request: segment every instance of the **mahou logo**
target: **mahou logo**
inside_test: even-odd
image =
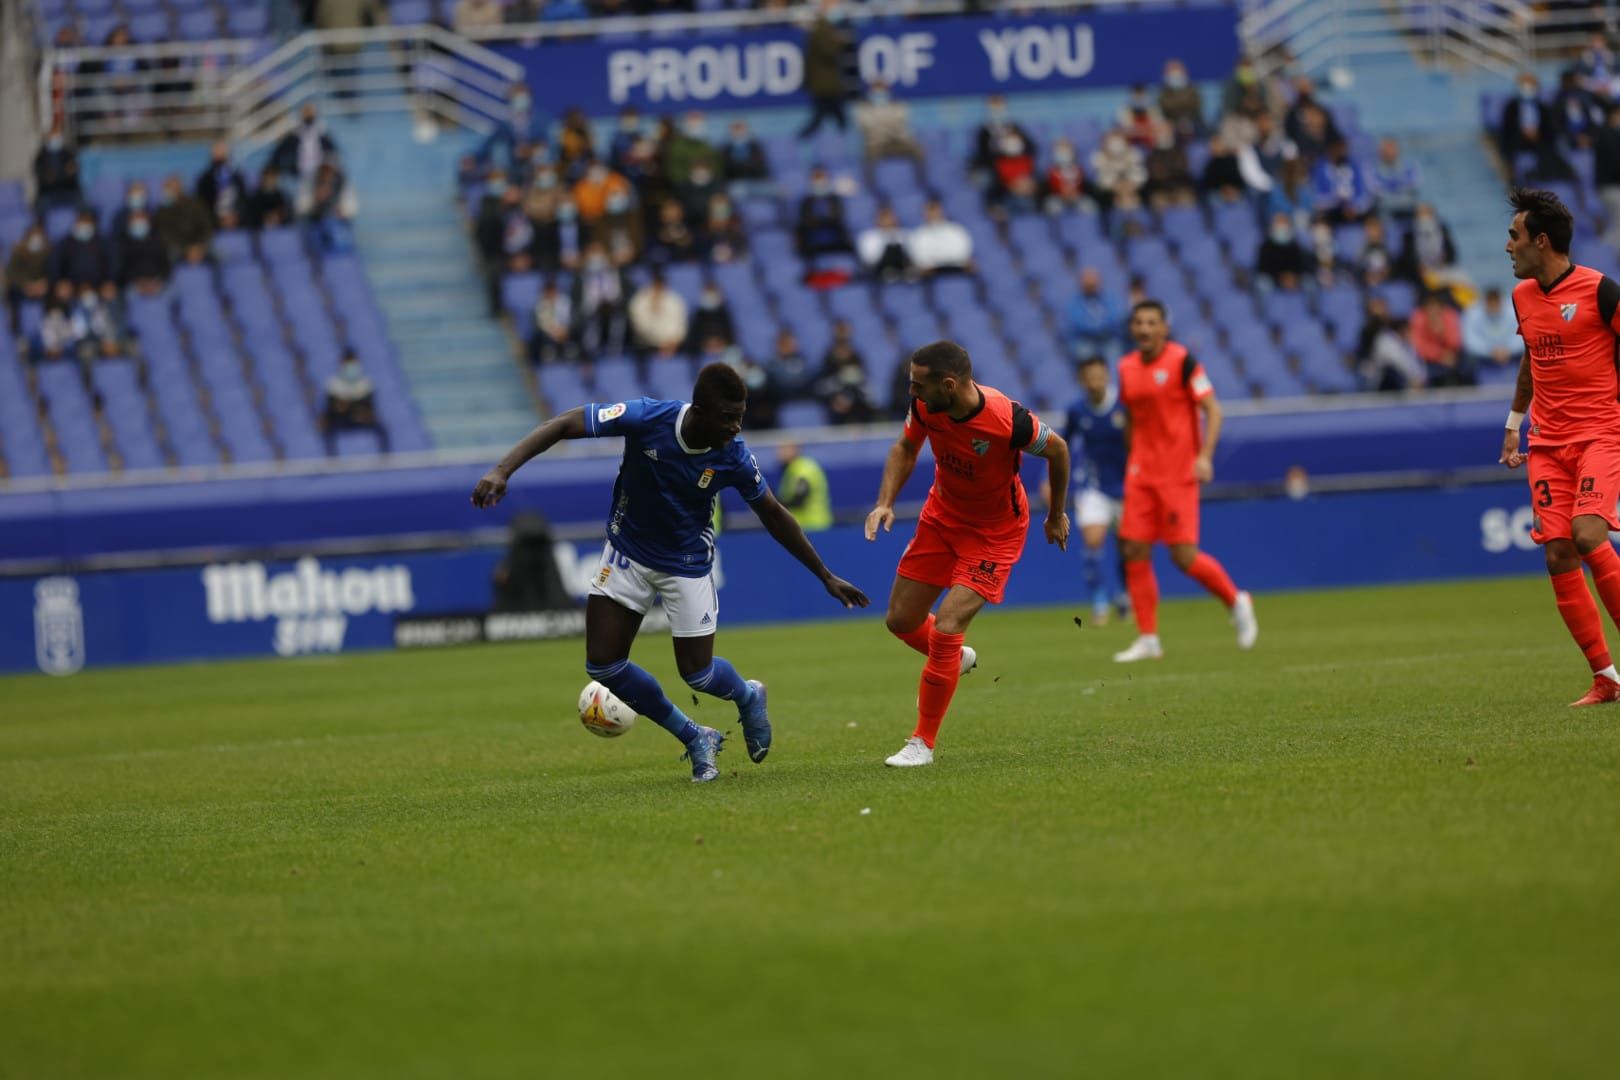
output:
[[[411,611],[415,604],[409,567],[399,565],[328,570],[313,556],[300,559],[289,573],[269,574],[263,562],[251,562],[209,565],[202,572],[209,622],[223,624],[277,620],[273,649],[282,656],[342,651],[349,617],[373,613],[402,613]]]

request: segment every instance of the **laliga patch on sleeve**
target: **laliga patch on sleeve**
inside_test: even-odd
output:
[[[1204,372],[1200,372],[1191,380],[1191,387],[1195,394],[1201,397],[1207,395],[1212,392],[1212,384],[1207,376]]]
[[[597,414],[597,419],[598,423],[604,423],[615,419],[623,415],[627,409],[625,403],[618,403],[610,406],[598,409]]]

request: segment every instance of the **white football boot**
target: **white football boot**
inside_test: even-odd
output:
[[[972,648],[964,645],[961,650],[959,674],[965,676],[977,667],[977,652]]]
[[[1157,660],[1163,658],[1163,649],[1157,634],[1141,635],[1126,649],[1113,655],[1114,662],[1128,663],[1146,660]]]
[[[1238,648],[1248,650],[1254,646],[1259,630],[1251,595],[1246,591],[1240,591],[1237,595],[1231,610],[1231,621],[1236,630]]]
[[[885,764],[892,767],[915,767],[933,764],[933,752],[919,736],[911,736],[900,750],[886,759]]]

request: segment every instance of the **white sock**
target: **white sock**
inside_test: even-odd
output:
[[[1139,635],[1139,641],[1150,644],[1158,647],[1160,643],[1158,634],[1153,634],[1145,634]],[[1617,678],[1616,682],[1620,682],[1620,678]]]
[[[1615,666],[1612,664],[1595,674],[1600,677],[1605,677],[1617,683],[1620,683],[1620,672],[1617,671]]]

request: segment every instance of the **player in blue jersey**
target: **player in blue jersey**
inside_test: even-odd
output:
[[[496,505],[504,495],[509,477],[526,462],[564,439],[624,437],[624,455],[615,484],[602,560],[591,582],[586,611],[586,671],[623,701],[676,736],[688,749],[694,782],[708,782],[719,775],[715,760],[725,736],[693,722],[672,703],[652,676],[629,660],[631,645],[654,598],[660,598],[670,622],[678,671],[691,688],[736,703],[748,753],[755,763],[763,761],[772,743],[764,683],[743,679],[728,661],[713,654],[719,602],[711,573],[714,558],[713,505],[722,488],[736,488],[775,540],[812,571],[844,607],[868,606],[867,595],[827,569],[795,519],[773,495],[739,433],[746,406],[746,386],[730,366],[716,362],[699,371],[691,403],[648,399],[580,406],[547,420],[522,440],[476,484],[471,501],[481,509]]]
[[[1072,449],[1076,463],[1077,521],[1082,536],[1085,581],[1092,598],[1094,623],[1106,624],[1111,604],[1117,606],[1122,617],[1128,609],[1122,584],[1114,565],[1103,558],[1109,532],[1117,529],[1121,514],[1127,452],[1126,415],[1103,358],[1097,357],[1083,361],[1077,372],[1084,392],[1068,407],[1063,438]]]

